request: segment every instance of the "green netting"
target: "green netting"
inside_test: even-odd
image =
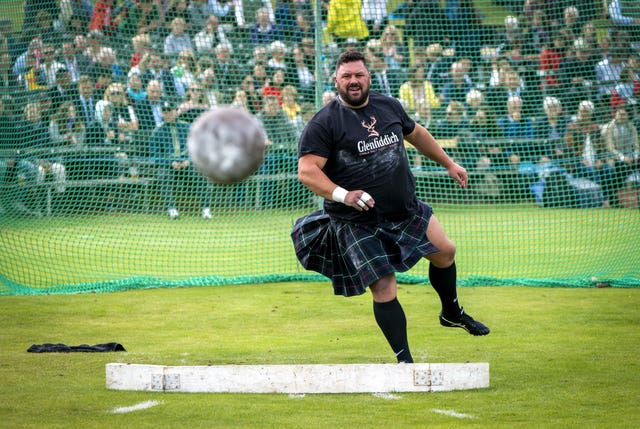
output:
[[[336,57],[347,47],[364,51],[372,73],[372,89],[400,99],[409,114],[430,130],[449,154],[470,171],[470,187],[459,190],[439,167],[407,147],[420,197],[430,203],[456,245],[460,285],[640,286],[640,175],[638,163],[640,8],[635,0],[540,0],[333,0],[315,3],[304,0],[170,0],[6,0],[0,4],[0,294],[70,293],[138,288],[322,280],[320,276],[304,271],[296,261],[289,235],[294,219],[319,207],[320,201],[296,181],[296,141],[310,116],[335,97],[332,75]],[[271,143],[258,173],[237,185],[208,184],[189,167],[177,169],[187,157],[184,145],[189,125],[203,110],[225,105],[239,106],[258,116]],[[398,277],[405,283],[428,283],[427,262]]]

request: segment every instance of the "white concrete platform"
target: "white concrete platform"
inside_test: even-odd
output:
[[[485,388],[489,387],[489,363],[425,363],[403,364],[357,364],[253,365],[179,366],[146,365],[142,364],[108,363],[106,367],[106,388],[116,390],[171,392],[252,393],[285,393],[289,394],[344,393],[423,392],[433,392]]]

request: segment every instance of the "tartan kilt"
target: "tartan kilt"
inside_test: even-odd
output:
[[[297,258],[305,269],[320,273],[330,279],[336,295],[351,296],[363,294],[367,287],[384,276],[396,272],[404,272],[411,269],[423,256],[439,251],[427,238],[426,231],[432,212],[431,206],[419,201],[419,212],[404,220],[393,222],[383,222],[379,224],[353,224],[334,220],[322,210],[317,211],[298,219],[295,223],[291,234]]]

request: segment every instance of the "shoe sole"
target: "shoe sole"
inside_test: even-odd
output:
[[[474,336],[484,336],[489,334],[490,333],[489,329],[486,333],[475,333],[470,331],[465,325],[461,323],[453,322],[444,318],[445,317],[441,316],[439,317],[440,321],[440,324],[445,327],[460,328],[464,330],[468,333]]]

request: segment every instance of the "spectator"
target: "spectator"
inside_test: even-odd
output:
[[[611,198],[611,186],[612,168],[605,162],[608,157],[607,150],[602,138],[600,128],[593,120],[595,107],[591,101],[582,101],[579,106],[576,119],[567,126],[565,157],[569,160],[568,170],[576,176],[591,180],[602,186],[605,199],[605,205],[608,205]]]
[[[615,86],[613,90],[610,102],[612,110],[610,111],[615,112],[618,107],[635,104],[636,100],[635,94],[637,79],[635,71],[628,65],[621,71],[620,81]],[[625,109],[625,114],[627,113]]]
[[[256,89],[256,85],[254,79],[252,75],[248,75],[244,77],[244,78],[240,86],[241,90],[244,92],[247,106],[246,105],[246,109],[252,114],[257,114],[262,108],[262,98],[260,93]]]
[[[504,21],[504,25],[505,31],[503,40],[498,49],[498,53],[505,56],[515,63],[530,60],[537,60],[535,50],[532,42],[529,37],[529,33],[525,33],[522,29],[518,19],[514,16],[507,16]]]
[[[562,154],[561,148],[564,144],[568,122],[567,118],[563,113],[562,104],[558,98],[554,97],[545,97],[543,105],[545,113],[545,117],[540,120],[536,123],[536,137],[539,141],[546,149],[541,155],[552,160],[556,160],[560,158]]]
[[[114,0],[97,0],[94,6],[93,12],[89,26],[89,31],[99,31],[103,34],[110,36],[114,34],[116,26],[114,12],[113,8],[114,4]]]
[[[185,32],[191,36],[195,35],[200,29],[194,29],[191,22],[191,14],[188,9],[188,5],[187,0],[169,0],[168,6],[165,10],[164,17],[166,22],[171,22],[176,19],[179,18],[183,20],[185,25]]]
[[[387,26],[388,22],[387,0],[363,0],[362,3],[361,15],[366,25],[370,38],[376,39],[381,38],[383,29]]]
[[[62,53],[60,61],[66,70],[68,70],[72,82],[77,83],[80,76],[87,73],[91,64],[91,59],[87,56],[77,51],[76,45],[73,40],[65,40],[62,44]]]
[[[140,63],[137,67],[138,68],[137,72],[140,73],[143,85],[147,85],[152,80],[156,80],[160,83],[162,91],[162,96],[165,98],[177,98],[177,91],[174,77],[170,71],[165,66],[165,62],[160,54],[156,52],[151,52],[144,55]],[[136,72],[134,67],[131,72]]]
[[[216,16],[220,21],[221,24],[225,25],[229,25],[236,24],[236,10],[235,6],[236,2],[232,1],[224,0],[201,0],[207,2],[207,11],[206,15]]]
[[[592,100],[594,94],[593,89],[596,83],[595,64],[592,58],[588,47],[583,38],[579,38],[574,41],[573,46],[574,55],[568,56],[561,64],[560,74],[562,86],[562,97],[568,111],[576,111],[580,100]]]
[[[193,44],[199,54],[208,54],[214,52],[214,47],[221,43],[228,43],[227,37],[222,27],[220,26],[218,17],[214,15],[210,15],[207,19],[203,30],[198,33],[194,36]]]
[[[393,25],[388,25],[384,29],[380,38],[381,47],[385,62],[388,70],[395,71],[404,71],[409,63],[409,56],[407,48],[402,42],[400,33],[397,27]]]
[[[306,64],[303,50],[299,46],[293,47],[293,59],[295,71],[292,81],[298,90],[303,101],[310,102],[314,99],[315,91],[315,77],[313,72]]]
[[[617,198],[617,191],[623,187],[626,180],[632,173],[640,168],[640,148],[637,130],[630,118],[626,108],[622,106],[617,109],[614,118],[603,128],[602,135],[605,144],[609,155],[608,163],[613,169],[613,180],[611,196],[611,204],[615,206],[619,205]]]
[[[524,89],[519,74],[515,70],[509,69],[504,74],[504,79],[499,86],[491,88],[487,92],[487,103],[493,109],[495,117],[499,118],[508,116],[507,107],[507,102],[509,98],[516,96],[520,97],[526,114],[528,111],[528,102],[529,98],[527,93]]]
[[[204,96],[206,99],[206,103],[210,108],[214,108],[221,104],[223,97],[220,91],[215,74],[213,68],[208,68],[199,76],[200,84],[201,84]]]
[[[252,46],[261,45],[268,45],[277,40],[280,40],[280,35],[276,27],[270,19],[268,11],[266,8],[259,8],[256,13],[256,23],[250,28],[249,41]]]
[[[456,101],[460,103],[466,103],[466,94],[472,89],[472,85],[465,80],[465,73],[463,65],[460,61],[452,63],[451,68],[451,80],[443,87],[441,97],[443,104],[447,105],[452,101]]]
[[[146,33],[142,33],[138,34],[131,39],[134,52],[131,57],[129,65],[132,68],[136,67],[141,61],[145,54],[152,52],[152,46],[151,37]]]
[[[506,139],[515,140],[511,146],[509,152],[510,159],[512,163],[517,163],[521,161],[530,161],[534,156],[530,142],[521,142],[516,140],[521,139],[525,139],[530,140],[534,138],[534,131],[533,124],[530,118],[522,118],[522,100],[517,96],[513,96],[508,99],[507,106],[508,115],[498,119],[498,125],[501,131],[502,137]]]
[[[266,68],[265,66],[259,64],[255,64],[251,77],[252,76],[256,91],[259,91],[261,98],[262,96],[262,90],[267,83],[268,79]]]
[[[211,13],[208,3],[208,0],[190,0],[187,9],[189,13],[191,25],[192,25],[192,30],[195,34],[205,28],[207,20],[211,16],[215,16],[217,21],[219,22],[219,17]]]
[[[300,43],[306,38],[313,38],[315,35],[315,30],[314,26],[312,22],[313,17],[312,14],[309,14],[299,11],[296,17],[296,20],[299,31],[300,39],[295,43]],[[302,5],[299,9],[305,9]],[[307,4],[306,2],[301,4]]]
[[[185,33],[186,24],[183,18],[175,18],[171,23],[171,33],[166,37],[164,45],[164,51],[165,55],[176,56],[186,50],[192,51],[193,49],[189,35]]]
[[[117,61],[116,51],[109,47],[101,47],[96,58],[96,62],[92,64],[89,70],[89,74],[95,79],[100,75],[106,73],[110,74],[112,80],[118,82],[124,78],[124,74]]]
[[[329,0],[327,16],[327,30],[340,49],[348,39],[353,38],[361,42],[368,38],[369,34],[366,24],[361,16],[362,0]]]
[[[631,34],[633,42],[636,43],[640,42],[640,13],[636,1],[622,0],[610,0],[608,7],[609,16],[614,25],[619,29],[623,29]]]
[[[163,105],[163,123],[155,129],[151,137],[150,152],[153,160],[159,167],[158,180],[165,209],[171,219],[177,219],[179,215],[174,196],[174,188],[179,179],[185,180],[194,185],[200,198],[201,216],[205,219],[211,219],[211,186],[206,179],[193,168],[188,158],[186,145],[189,131],[189,124],[176,121],[178,113],[175,104],[168,102]]]
[[[179,98],[184,98],[187,88],[195,81],[196,71],[196,62],[194,52],[188,49],[184,49],[178,56],[176,60],[175,66],[171,68],[171,73],[174,78],[174,84],[176,89],[176,93]]]
[[[464,107],[462,103],[457,101],[452,101],[446,106],[445,117],[436,121],[433,131],[434,137],[445,140],[456,140],[467,133],[469,129],[469,123],[464,117]]]
[[[620,41],[616,41],[615,40],[611,55],[598,62],[595,68],[596,79],[598,86],[598,94],[599,98],[608,100],[612,93],[616,84],[620,79],[621,73],[624,67],[625,54],[624,47],[620,45]]]
[[[231,106],[234,107],[241,109],[247,112],[249,112],[249,105],[245,90],[241,89],[237,89],[234,95],[234,97],[232,101]]]
[[[287,48],[285,44],[279,40],[272,42],[269,46],[269,50],[270,56],[267,62],[267,71],[269,74],[274,72],[275,70],[279,69],[283,71],[287,79],[289,75],[288,62],[286,56],[287,52]]]
[[[95,110],[96,100],[93,95],[94,89],[94,83],[88,75],[81,75],[78,81],[76,96],[73,100],[77,114],[85,125],[88,136],[91,136],[91,130],[96,125],[95,114]]]
[[[118,128],[118,124],[113,115],[113,104],[107,100],[101,100],[96,103],[96,110],[95,115],[96,121],[99,125],[98,141],[102,144],[110,146],[119,144],[118,136],[119,132]]]
[[[496,127],[497,123],[496,119],[492,116],[491,110],[485,103],[484,94],[480,91],[476,89],[473,89],[467,93],[466,102],[467,109],[466,114],[470,124],[471,135],[473,139],[488,140],[494,138],[498,135]]]
[[[154,34],[162,23],[160,11],[158,4],[151,0],[134,0],[129,3],[123,18],[119,20],[118,27],[119,36],[122,38],[130,39],[136,35],[141,34]]]
[[[417,107],[420,102],[428,108],[430,113],[432,109],[439,109],[441,105],[439,97],[436,94],[431,83],[425,79],[425,70],[423,66],[416,65],[410,68],[408,74],[409,80],[401,85],[399,91],[399,99],[403,101],[407,104],[408,111],[414,113],[418,111]],[[431,116],[429,112],[429,117]]]
[[[371,90],[375,91],[387,96],[392,96],[397,95],[397,89],[394,93],[393,83],[389,75],[382,51],[380,41],[377,39],[372,39],[367,42],[367,46],[365,50],[365,56],[371,72]],[[400,85],[398,84],[398,90]]]
[[[117,125],[117,143],[131,145],[134,140],[134,135],[140,126],[133,106],[129,105],[124,85],[117,83],[112,83],[105,92],[104,100],[109,102],[112,106],[111,113],[111,117]]]
[[[266,69],[269,58],[268,47],[264,45],[256,45],[253,49],[252,57],[247,61],[245,74],[251,73],[253,71],[253,67],[257,64],[264,66]]]
[[[559,94],[560,82],[560,78],[559,74],[561,64],[565,55],[565,37],[560,33],[555,33],[552,38],[552,44],[545,47],[540,54],[539,69],[542,75],[542,85],[544,90],[547,94],[555,96]]]
[[[275,24],[275,17],[271,0],[239,0],[235,2],[235,12],[236,24],[239,29],[246,31],[246,35],[258,22],[257,19],[259,9],[266,9],[268,19],[272,26]]]
[[[135,115],[138,120],[139,130],[142,131],[148,131],[153,129],[155,124],[153,117],[146,87],[142,85],[142,80],[139,74],[134,74],[129,75],[126,91],[126,96],[128,105],[132,106]],[[139,149],[147,147],[146,146],[143,141],[136,145]]]
[[[282,108],[285,113],[290,120],[294,122],[297,116],[301,115],[301,107],[298,101],[298,95],[297,91],[295,87],[291,85],[287,85],[281,90],[282,98]]]
[[[285,76],[284,72],[280,69],[276,69],[273,73],[271,79],[268,79],[262,89],[261,93],[263,100],[266,100],[266,97],[271,96],[275,96],[278,100],[279,104],[282,105],[282,89],[284,88],[285,80]]]
[[[64,102],[74,98],[77,96],[76,89],[71,79],[70,74],[66,69],[62,68],[57,71],[55,81],[56,83],[54,87],[48,90],[48,96],[51,101],[51,108],[53,112],[57,111],[58,107]]]
[[[214,70],[218,83],[219,87],[224,98],[222,101],[225,104],[229,103],[232,98],[241,75],[241,66],[231,57],[231,45],[227,43],[219,43],[215,49],[215,57]]]
[[[210,108],[207,96],[199,82],[196,81],[191,84],[183,101],[179,106],[177,113],[178,115],[178,119],[182,122],[191,123],[202,113]]]
[[[49,125],[49,136],[53,145],[57,147],[71,147],[80,148],[84,146],[86,133],[84,124],[77,114],[74,105],[72,101],[66,101],[61,104],[57,110],[52,116]]]
[[[443,56],[443,47],[439,44],[432,44],[424,51],[426,56],[424,59],[416,60],[416,65],[424,65],[426,73],[426,80],[432,83],[436,94],[440,94],[443,87],[447,82],[449,71],[453,62]]]
[[[54,45],[50,44],[46,44],[43,46],[41,62],[38,67],[40,73],[44,76],[45,83],[48,88],[54,88],[56,85],[56,74],[60,69],[64,69],[64,65],[57,60],[57,54]]]
[[[76,35],[81,34],[85,34],[90,22],[94,7],[90,0],[60,0],[60,21],[63,31],[68,34],[72,34]]]
[[[162,108],[162,104],[163,106],[161,83],[157,80],[153,79],[148,82],[146,88],[147,96],[151,111],[151,116],[153,123],[151,127],[146,127],[146,120],[144,128],[141,120],[141,129],[148,131],[152,131],[163,123]]]
[[[547,46],[550,40],[549,35],[545,12],[541,9],[538,9],[533,12],[531,26],[530,24],[529,31],[532,48],[537,54],[541,53],[545,46]]]
[[[570,6],[564,9],[564,25],[561,31],[566,37],[568,42],[571,43],[578,38],[581,33],[581,27],[582,25],[579,19],[580,17],[580,13],[578,9],[574,6]]]

